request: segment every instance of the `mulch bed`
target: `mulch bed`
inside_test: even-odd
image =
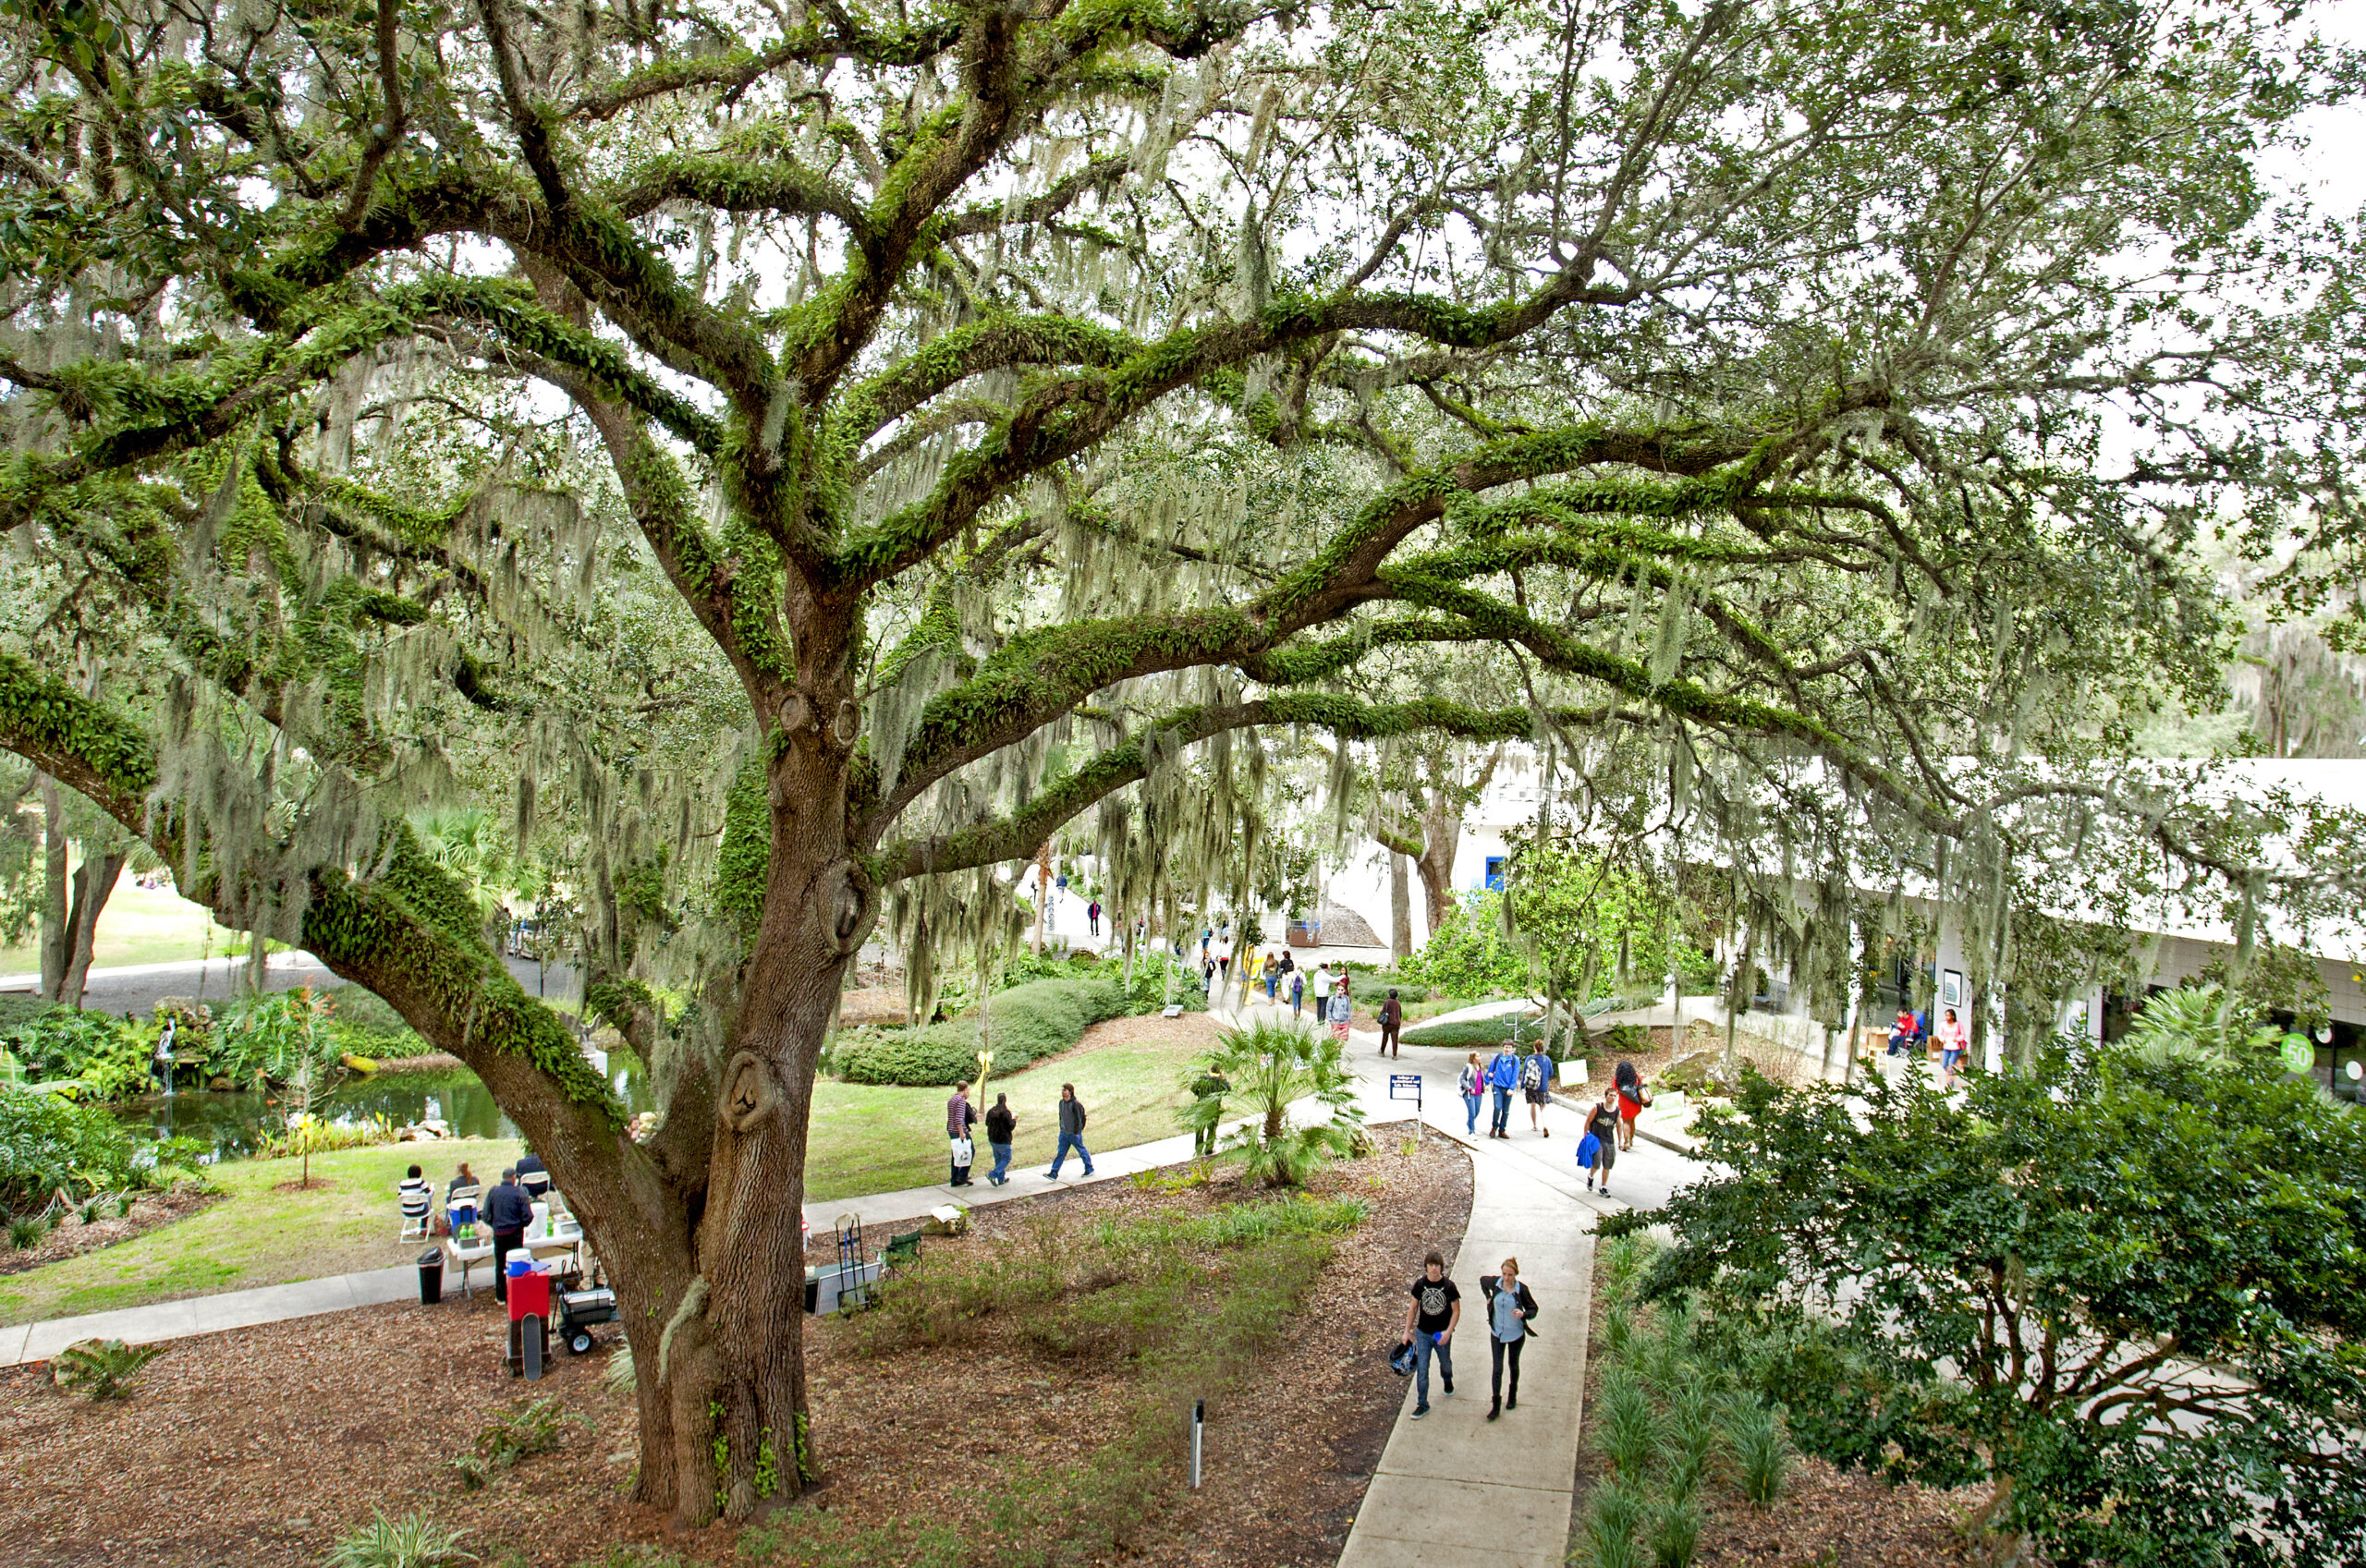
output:
[[[1705,1478],[1700,1491],[1702,1516],[1695,1568],[1933,1568],[1975,1562],[1977,1555],[1957,1524],[1980,1499],[1978,1489],[1952,1492],[1912,1483],[1896,1486],[1860,1471],[1843,1471],[1821,1458],[1796,1454],[1783,1490],[1768,1508],[1750,1504],[1733,1489]],[[1612,1477],[1608,1465],[1594,1448],[1594,1423],[1605,1360],[1600,1356],[1599,1328],[1608,1303],[1598,1272],[1592,1303],[1597,1340],[1589,1349],[1584,1428],[1573,1518],[1573,1547],[1585,1540],[1585,1504],[1592,1489]]]
[[[630,1396],[605,1388],[605,1354],[557,1358],[540,1385],[509,1379],[501,1364],[502,1320],[488,1291],[428,1310],[404,1303],[175,1343],[118,1404],[94,1404],[56,1392],[42,1367],[0,1373],[0,1562],[30,1568],[134,1562],[180,1568],[295,1568],[314,1563],[370,1511],[420,1508],[470,1533],[464,1545],[489,1562],[565,1564],[601,1557],[614,1542],[650,1542],[713,1563],[734,1562],[738,1530],[719,1525],[692,1538],[669,1537],[662,1516],[626,1500],[637,1450]],[[1314,1191],[1367,1197],[1372,1218],[1345,1236],[1293,1328],[1292,1348],[1211,1409],[1205,1488],[1177,1501],[1135,1562],[1159,1565],[1332,1564],[1401,1404],[1402,1386],[1381,1363],[1401,1317],[1398,1297],[1421,1251],[1461,1235],[1472,1192],[1468,1157],[1440,1138],[1406,1156],[1394,1128],[1379,1127],[1376,1155],[1324,1172]],[[980,1464],[1075,1462],[1123,1432],[1128,1412],[1124,1371],[1033,1357],[1014,1336],[959,1355],[855,1355],[852,1325],[831,1320],[808,1325],[816,1445],[826,1477],[813,1501],[849,1521],[883,1522],[959,1504],[945,1481],[986,1475]],[[1165,1195],[1118,1181],[978,1210],[973,1236],[929,1241],[928,1247],[994,1247],[1023,1235],[1031,1215],[1092,1218],[1160,1208],[1193,1212],[1241,1195],[1226,1185]],[[459,1490],[450,1465],[487,1423],[526,1396],[549,1396],[572,1415],[558,1452],[527,1460],[474,1494]]]
[[[101,1248],[189,1216],[219,1200],[221,1195],[181,1190],[166,1194],[143,1194],[136,1197],[128,1215],[117,1217],[112,1197],[103,1201],[104,1215],[87,1225],[74,1213],[68,1213],[57,1229],[49,1232],[41,1244],[30,1249],[0,1251],[0,1275],[11,1274]]]

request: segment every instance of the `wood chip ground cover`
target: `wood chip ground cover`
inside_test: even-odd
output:
[[[605,1388],[606,1354],[558,1358],[539,1385],[509,1379],[500,1362],[503,1318],[484,1293],[429,1308],[403,1304],[178,1342],[143,1374],[127,1401],[97,1404],[55,1392],[42,1367],[0,1372],[0,1562],[30,1568],[139,1562],[171,1568],[290,1568],[319,1562],[336,1538],[372,1512],[421,1508],[471,1533],[463,1544],[488,1563],[556,1565],[604,1560],[620,1542],[706,1562],[798,1562],[778,1542],[923,1518],[971,1534],[1062,1465],[1079,1465],[1124,1434],[1135,1399],[1124,1367],[1047,1355],[1006,1324],[956,1353],[855,1354],[856,1324],[820,1321],[811,1336],[815,1433],[825,1480],[774,1538],[717,1526],[692,1538],[668,1537],[662,1518],[626,1501],[637,1448],[630,1397]],[[1179,1457],[1153,1477],[1173,1502],[1128,1562],[1161,1565],[1332,1563],[1401,1403],[1402,1386],[1383,1365],[1413,1259],[1465,1229],[1471,1188],[1467,1157],[1436,1137],[1408,1157],[1396,1132],[1380,1130],[1378,1154],[1323,1173],[1317,1195],[1363,1197],[1371,1218],[1341,1236],[1285,1342],[1211,1412],[1207,1484],[1194,1496],[1178,1486]],[[1031,1225],[1201,1213],[1241,1194],[1226,1183],[1167,1193],[1124,1181],[980,1209],[975,1235],[925,1245],[966,1254],[1022,1245]],[[526,1397],[552,1397],[569,1415],[557,1452],[527,1460],[477,1493],[460,1490],[450,1464],[488,1423]]]

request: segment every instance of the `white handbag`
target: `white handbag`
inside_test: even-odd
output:
[[[966,1166],[974,1162],[974,1140],[966,1137],[949,1139],[952,1164]]]

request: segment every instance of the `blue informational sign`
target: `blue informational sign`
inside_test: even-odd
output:
[[[1411,1098],[1420,1106],[1422,1100],[1422,1076],[1419,1074],[1391,1074],[1389,1079],[1389,1097],[1392,1100]]]

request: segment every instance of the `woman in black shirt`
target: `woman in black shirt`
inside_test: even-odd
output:
[[[1587,1132],[1595,1138],[1597,1146],[1587,1181],[1591,1190],[1599,1180],[1601,1192],[1606,1197],[1608,1173],[1616,1162],[1620,1120],[1617,1090],[1615,1087],[1606,1090],[1602,1101],[1592,1111],[1587,1123]]]

